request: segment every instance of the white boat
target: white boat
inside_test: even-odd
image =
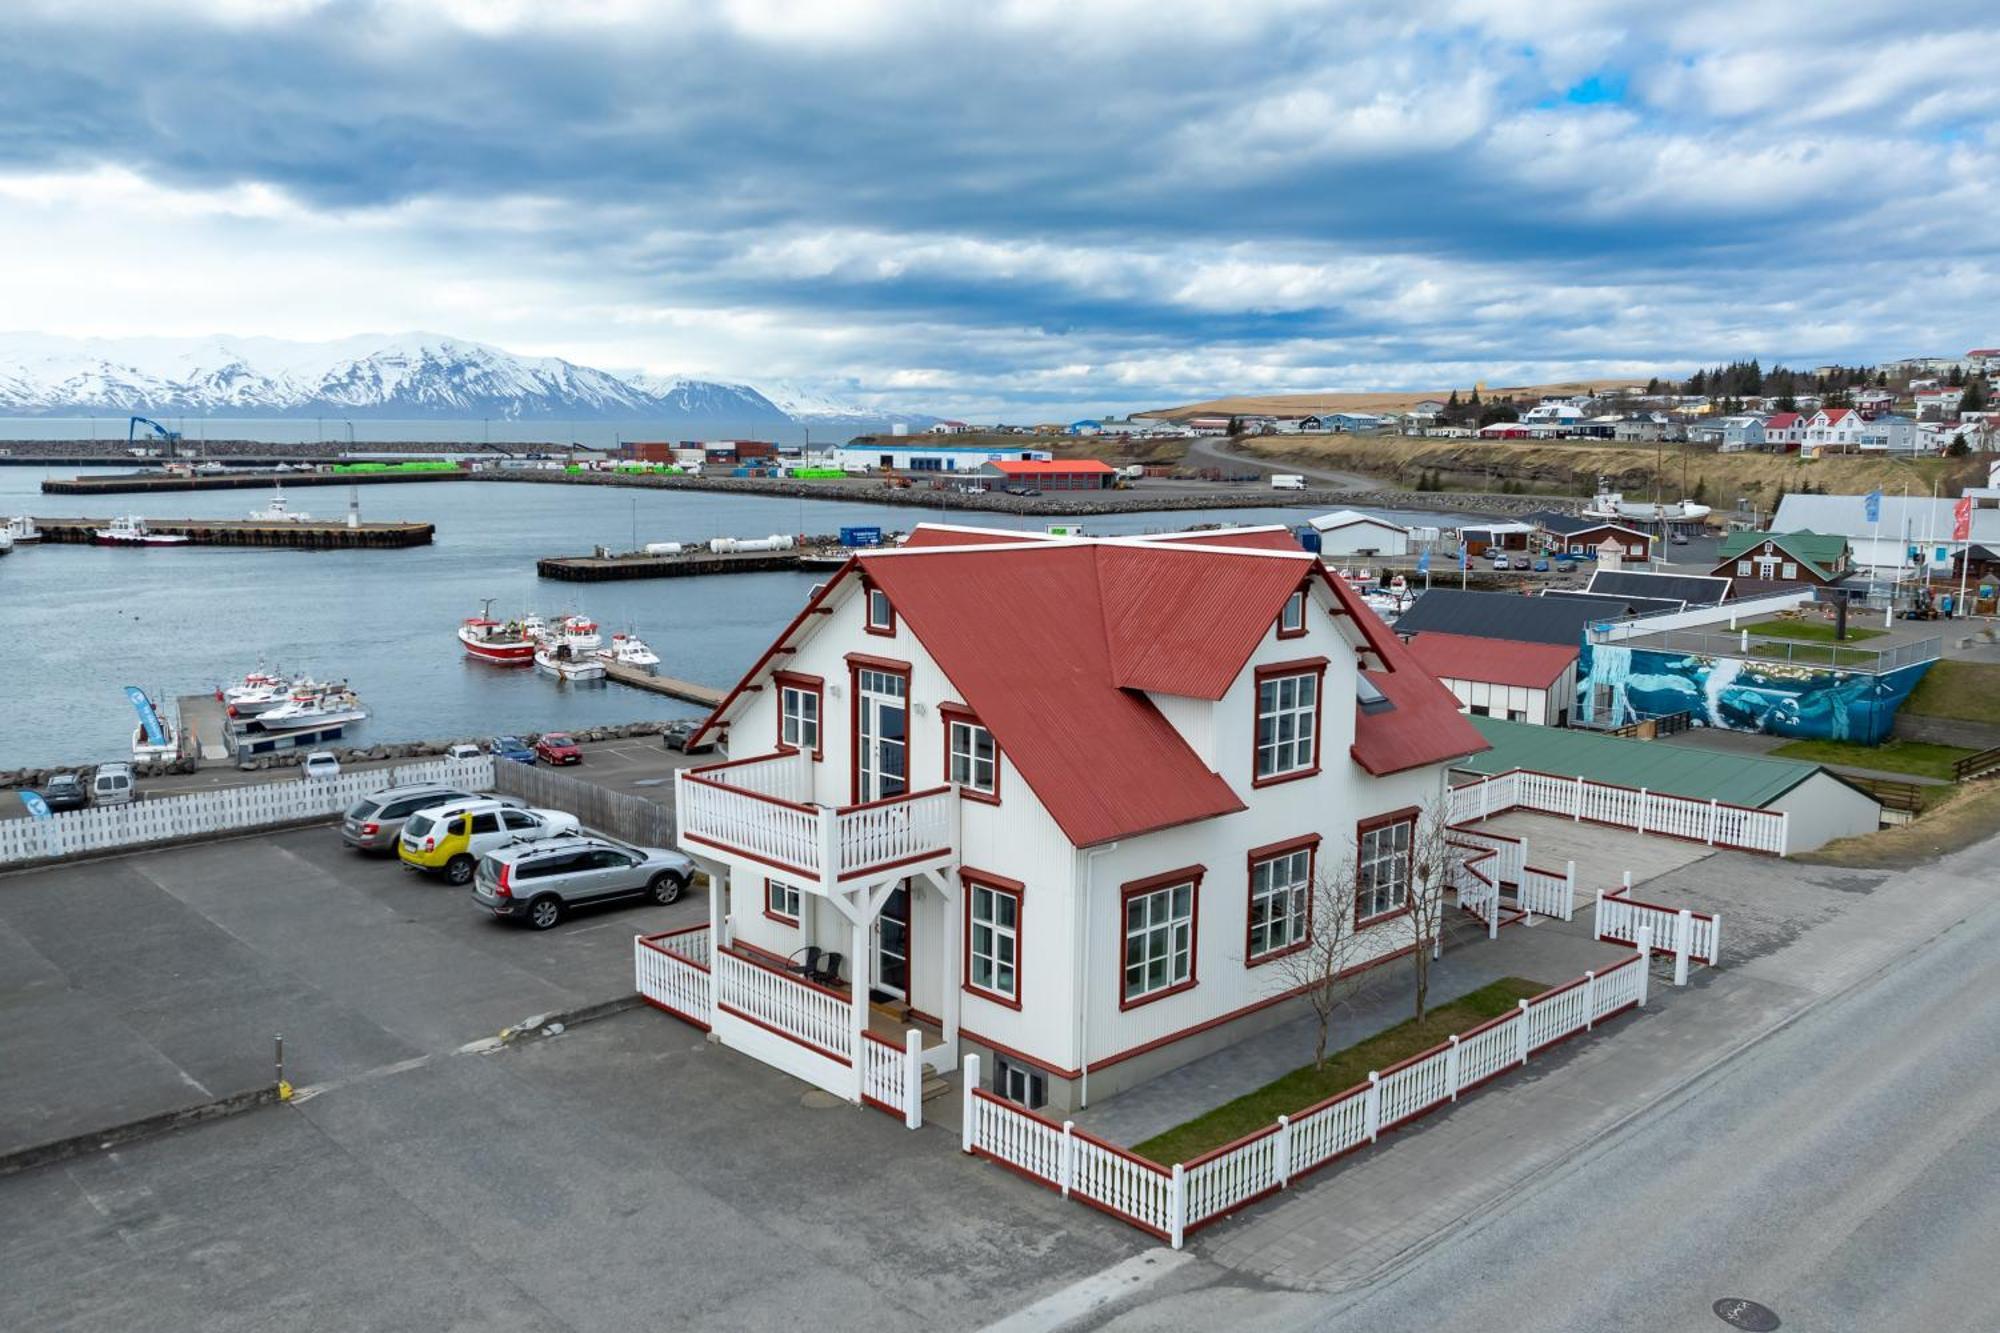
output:
[[[335,687],[322,694],[292,698],[249,719],[247,725],[250,731],[284,732],[340,726],[365,720],[368,715],[353,692],[343,687]]]
[[[342,687],[317,681],[307,676],[291,678],[260,672],[248,674],[241,683],[219,689],[216,694],[230,717],[249,717],[258,715],[289,702],[312,698]]]
[[[540,636],[544,645],[568,647],[574,655],[593,652],[602,647],[602,639],[596,623],[581,615],[564,615],[552,629],[541,629]]]
[[[1685,500],[1671,503],[1627,502],[1620,492],[1603,492],[1594,497],[1592,504],[1581,511],[1585,518],[1617,520],[1622,519],[1651,523],[1693,522],[1705,518],[1711,511],[1710,507]]]
[[[11,553],[14,543],[12,535],[3,529],[0,529],[0,557]]]
[[[629,633],[614,633],[608,647],[596,650],[594,655],[605,661],[644,668],[650,668],[659,664],[661,659],[648,645],[635,634]]]
[[[603,659],[597,654],[587,652],[577,653],[565,644],[545,644],[533,654],[537,668],[562,679],[571,681],[601,679],[607,674]]]
[[[113,518],[108,528],[93,529],[94,544],[118,546],[186,545],[191,539],[185,535],[152,533],[142,517],[129,515]]]
[[[155,745],[148,741],[145,726],[139,725],[134,730],[131,749],[133,762],[144,763],[157,760],[174,761],[180,757],[179,739],[176,731],[170,725],[165,733],[165,741],[161,744]]]
[[[274,495],[271,500],[264,509],[251,512],[248,516],[251,521],[279,523],[312,521],[312,516],[306,512],[291,510],[282,492],[282,484],[277,484]]]
[[[10,518],[0,525],[0,529],[10,540],[12,544],[22,544],[40,542],[41,535],[32,518],[25,515]]]

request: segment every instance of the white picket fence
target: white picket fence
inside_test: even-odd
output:
[[[900,1047],[870,1031],[863,1031],[863,1101],[903,1117],[908,1128],[915,1129],[921,1126],[921,1092],[923,1073],[922,1034],[918,1029],[907,1029],[905,1045]]]
[[[1593,923],[1595,938],[1636,945],[1642,934],[1649,939],[1651,950],[1675,956],[1675,985],[1686,985],[1691,961],[1714,967],[1719,960],[1720,916],[1632,899],[1629,872],[1620,888],[1598,894]]]
[[[1649,940],[1642,926],[1640,950],[1610,967],[1517,1003],[1517,1008],[1385,1071],[1370,1073],[1367,1082],[1187,1163],[1161,1167],[1078,1130],[1069,1121],[1058,1125],[979,1088],[979,1058],[966,1057],[962,1150],[999,1161],[1067,1196],[1081,1199],[1180,1248],[1186,1235],[1257,1199],[1286,1188],[1303,1175],[1378,1139],[1381,1134],[1439,1108],[1563,1039],[1647,1002]]]
[[[1451,863],[1449,885],[1457,891],[1459,904],[1489,923],[1489,934],[1500,926],[1499,905],[1503,887],[1512,886],[1518,908],[1527,914],[1544,915],[1567,921],[1574,916],[1575,863],[1568,862],[1562,875],[1527,864],[1528,847],[1525,839],[1455,826],[1449,835],[1449,844],[1458,854]]]
[[[1518,900],[1522,908],[1531,913],[1549,916],[1565,921],[1571,920],[1574,912],[1575,878],[1574,861],[1566,863],[1565,873],[1559,875],[1533,866],[1524,866],[1518,887]]]
[[[652,936],[635,936],[635,983],[640,995],[654,1005],[705,1030],[711,1029],[713,1014],[713,982],[709,959],[709,928],[703,925]]]
[[[434,782],[474,791],[491,789],[495,777],[492,757],[458,760],[440,759],[346,774],[334,779],[292,779],[137,801],[121,806],[94,807],[38,819],[0,820],[0,865],[104,850],[143,846],[161,841],[334,817],[365,795],[392,785]]]
[[[1524,770],[1514,770],[1453,788],[1450,797],[1450,820],[1454,825],[1521,809],[1736,849],[1783,855],[1788,850],[1788,814],[1669,795],[1633,788]]]

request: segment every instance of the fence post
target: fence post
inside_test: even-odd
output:
[[[1380,1118],[1380,1074],[1371,1070],[1368,1075],[1369,1086],[1364,1096],[1364,1128],[1369,1142],[1375,1142],[1379,1136]]]
[[[1683,987],[1688,983],[1689,961],[1693,923],[1691,910],[1682,908],[1678,914],[1678,921],[1676,929],[1674,986]]]
[[[1519,1017],[1517,1021],[1517,1041],[1518,1063],[1525,1065],[1529,1057],[1530,1036],[1529,1031],[1529,1001],[1521,998],[1518,1002]]]
[[[922,1127],[922,1032],[912,1027],[907,1031],[903,1067],[903,1078],[906,1101],[905,1110],[906,1127],[913,1130]]]
[[[1584,799],[1585,779],[1582,775],[1578,775],[1575,782],[1572,798],[1574,822],[1580,822]]]
[[[1719,802],[1712,798],[1709,804],[1707,821],[1706,838],[1707,844],[1713,846],[1715,842],[1719,808]]]
[[[1480,817],[1482,821],[1489,815],[1489,789],[1492,777],[1488,776],[1482,778],[1479,785],[1480,809]]]
[[[1636,1004],[1643,1009],[1647,1003],[1649,990],[1652,931],[1649,925],[1641,925],[1635,930],[1636,946],[1639,956],[1639,969]]]
[[[1646,822],[1648,799],[1648,789],[1642,787],[1639,791],[1636,820],[1637,824],[1637,832],[1643,835],[1646,831]]]
[[[1178,1251],[1183,1245],[1186,1221],[1186,1202],[1184,1169],[1183,1164],[1177,1163],[1172,1166],[1170,1193],[1171,1246]]]
[[[1584,988],[1586,1003],[1586,1015],[1585,1030],[1590,1031],[1594,1023],[1596,999],[1596,986],[1594,970],[1587,970],[1585,974],[1585,983]]]
[[[1564,907],[1563,920],[1568,921],[1573,918],[1576,881],[1575,860],[1569,860],[1566,865]]]
[[[1721,919],[1720,914],[1716,914],[1712,919],[1710,929],[1710,945],[1709,966],[1718,966],[1720,959],[1720,941]]]
[[[1604,938],[1603,905],[1605,898],[1605,892],[1600,887],[1594,890],[1593,913],[1593,938],[1600,941]]]
[[[979,1084],[980,1060],[978,1054],[967,1054],[963,1066],[962,1152],[973,1153],[976,1138],[977,1099],[974,1094]]]
[[[1446,1057],[1446,1080],[1449,1100],[1455,1102],[1459,1096],[1461,1063],[1460,1040],[1457,1034],[1453,1034],[1448,1037],[1448,1049]]]
[[[1075,1146],[1073,1122],[1066,1119],[1063,1123],[1058,1165],[1059,1185],[1061,1195],[1066,1198],[1070,1196],[1074,1177]]]
[[[1274,1149],[1274,1171],[1279,1188],[1287,1187],[1291,1170],[1291,1137],[1290,1120],[1288,1116],[1281,1114],[1277,1117],[1278,1127]]]

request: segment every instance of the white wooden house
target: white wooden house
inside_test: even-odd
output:
[[[1304,944],[1309,881],[1354,858],[1361,874],[1361,966],[1409,951],[1410,840],[1422,810],[1441,799],[1448,764],[1485,746],[1448,693],[1362,603],[1280,527],[1145,538],[1086,539],[922,525],[903,548],[860,553],[831,578],[708,719],[694,743],[724,738],[730,758],[677,773],[679,842],[712,876],[710,923],[662,942],[710,971],[678,973],[722,1041],[850,1099],[897,1101],[872,1089],[898,1051],[942,1071],[976,1051],[996,1093],[1067,1109],[1182,1063],[1287,1017],[1297,986],[1274,961]],[[796,979],[810,949],[842,955],[824,986]]]

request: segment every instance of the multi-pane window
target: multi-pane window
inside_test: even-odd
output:
[[[1019,999],[1018,966],[1019,897],[1012,892],[969,880],[969,981],[974,988],[1011,1001]]]
[[[997,754],[991,734],[983,725],[968,720],[952,719],[948,721],[949,737],[949,781],[976,792],[992,795],[997,793]]]
[[[1316,730],[1319,678],[1315,671],[1301,674],[1265,678],[1258,683],[1255,774],[1258,779],[1268,779],[1311,770],[1317,765]]]
[[[1128,1002],[1177,987],[1192,980],[1195,882],[1189,880],[1131,896],[1126,900],[1123,993]]]
[[[1302,944],[1307,937],[1313,854],[1308,846],[1253,863],[1251,871],[1247,957],[1252,960]]]
[[[1360,921],[1398,910],[1406,905],[1410,889],[1412,822],[1406,820],[1365,829],[1358,838],[1356,914]]]
[[[797,922],[800,916],[800,890],[794,885],[774,880],[767,880],[767,910],[770,915]]]
[[[1297,635],[1305,632],[1306,594],[1303,590],[1293,592],[1285,604],[1279,622],[1279,632],[1284,635]]]
[[[779,689],[780,711],[780,744],[794,749],[816,753],[820,751],[821,697],[818,688],[791,684],[781,684]]]

